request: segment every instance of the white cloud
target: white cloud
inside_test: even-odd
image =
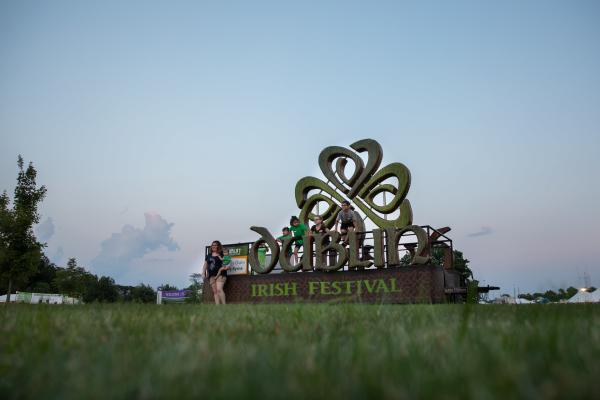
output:
[[[153,212],[144,213],[145,217],[145,225],[143,229],[136,228],[130,225],[124,225],[120,232],[114,233],[101,243],[101,252],[91,262],[94,269],[101,273],[109,273],[112,277],[117,277],[129,267],[131,262],[157,249],[164,248],[170,251],[175,251],[179,249],[178,245],[171,236],[171,229],[174,224],[169,223],[158,214]]]

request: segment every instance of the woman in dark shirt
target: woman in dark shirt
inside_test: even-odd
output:
[[[212,241],[210,253],[205,258],[205,262],[203,268],[203,278],[209,278],[209,282],[214,296],[215,304],[226,304],[225,294],[223,290],[226,281],[228,266],[223,266],[223,248],[220,241]]]

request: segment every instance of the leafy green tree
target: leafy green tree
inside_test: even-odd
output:
[[[156,302],[156,293],[150,285],[140,284],[132,288],[131,293],[131,301],[135,302],[144,303],[152,303]]]
[[[106,276],[102,276],[98,281],[98,294],[97,301],[104,302],[116,302],[119,298],[119,294],[114,279]]]
[[[99,280],[97,276],[89,272],[84,269],[83,273],[81,277],[82,295],[81,300],[85,303],[91,303],[99,300],[101,296],[99,285]]]
[[[115,302],[119,300],[119,294],[118,287],[115,283],[113,278],[103,276],[99,278],[95,275],[85,270],[85,268],[78,266],[75,258],[70,258],[66,268],[61,268],[57,271],[54,283],[61,293],[83,300],[87,304],[95,301],[102,302]]]
[[[453,268],[460,272],[461,280],[465,283],[470,280],[474,280],[472,271],[468,265],[470,261],[464,257],[462,252],[454,249],[453,254]]]
[[[171,291],[180,290],[175,286],[173,286],[169,284],[164,284],[160,286],[159,285],[158,290],[165,291]]]
[[[131,302],[132,300],[132,292],[134,288],[133,286],[123,285],[121,285],[117,284],[116,287],[118,294],[119,301],[127,302]]]
[[[191,284],[187,289],[191,291],[190,296],[186,298],[186,302],[193,303],[197,303],[201,302],[201,296],[203,288],[203,284],[204,280],[201,273],[195,273],[190,275],[190,280]]]
[[[552,290],[547,290],[544,294],[543,296],[551,302],[558,302],[560,299],[560,295]]]
[[[10,296],[14,286],[19,287],[27,283],[28,279],[36,273],[44,245],[38,242],[33,231],[33,227],[39,220],[38,206],[46,194],[46,188],[42,186],[38,188],[36,182],[37,172],[31,162],[25,170],[23,158],[19,155],[18,160],[19,172],[17,178],[17,184],[15,188],[12,209],[10,205],[10,200],[5,190],[0,197],[0,275],[7,284],[7,304],[10,300]]]
[[[53,263],[44,255],[42,254],[38,265],[38,269],[35,275],[30,278],[26,290],[28,291],[40,293],[55,293],[58,291],[53,283],[56,277],[56,272],[58,271],[58,267]]]
[[[528,293],[523,293],[519,295],[519,297],[528,300],[532,301],[537,300],[544,298],[550,301],[554,302],[558,302],[562,300],[567,300],[574,296],[578,292],[577,288],[571,286],[566,289],[559,288],[557,293],[552,290],[548,290],[543,293],[536,292],[532,294]]]
[[[524,294],[520,294],[518,297],[529,301],[533,301],[534,300],[534,296],[532,294],[526,293],[522,293]]]
[[[87,285],[89,289],[90,279],[89,274],[83,267],[79,267],[75,258],[70,258],[66,268],[60,268],[56,273],[56,277],[54,283],[60,293],[65,294],[71,297],[82,299]]]

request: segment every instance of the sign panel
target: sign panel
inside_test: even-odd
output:
[[[238,245],[224,246],[224,248],[228,250],[231,261],[227,272],[228,276],[233,275],[248,275],[248,247],[247,243],[242,245]]]
[[[168,303],[175,303],[184,302],[186,298],[190,295],[191,291],[189,290],[183,290],[161,291],[159,290],[157,293],[157,304]]]
[[[228,276],[231,275],[248,275],[248,256],[231,256],[231,262],[229,266],[229,270],[227,272]]]
[[[322,272],[303,272],[245,276],[234,276],[228,279],[224,289],[228,303],[283,303],[306,302],[342,302],[347,301],[371,303],[389,302],[394,303],[445,302],[444,273],[443,267],[428,265],[397,268],[373,269],[332,273]],[[203,301],[209,303],[214,301],[210,285],[204,284]]]

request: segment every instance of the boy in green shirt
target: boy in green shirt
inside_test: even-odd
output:
[[[290,222],[290,229],[292,233],[295,240],[294,251],[294,256],[295,264],[298,265],[298,253],[299,249],[303,246],[303,242],[302,238],[307,233],[309,229],[305,224],[301,223],[299,219],[295,216],[292,216]]]
[[[231,258],[229,255],[229,251],[227,248],[223,248],[223,256],[222,265],[225,267],[229,267],[229,266],[231,262]],[[217,274],[220,275],[220,274],[221,273]]]
[[[282,235],[277,238],[277,241],[283,244],[283,241],[291,237],[290,231],[288,227],[283,227],[282,230]],[[288,247],[287,254],[288,258],[290,255],[291,257],[292,251],[291,247]]]

